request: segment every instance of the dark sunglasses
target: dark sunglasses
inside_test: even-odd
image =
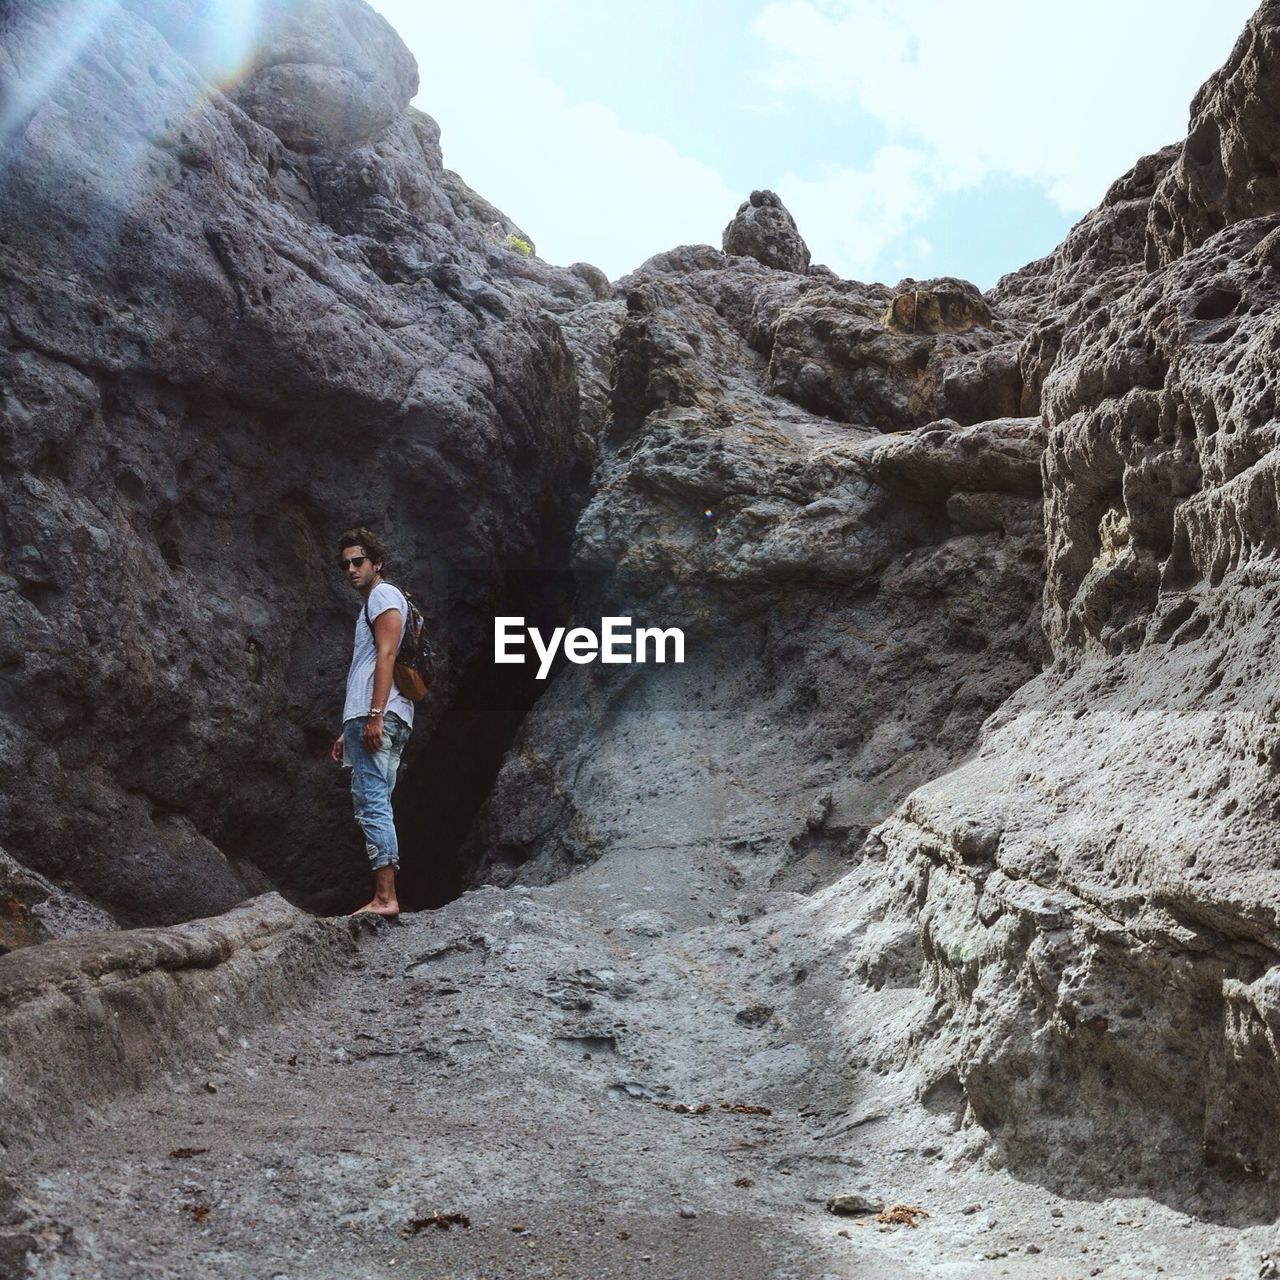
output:
[[[368,557],[361,555],[352,557],[348,559],[339,559],[339,567],[344,571],[350,566],[358,567],[362,567]]]

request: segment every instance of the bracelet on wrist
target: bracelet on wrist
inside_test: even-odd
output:
[[[377,716],[379,717],[383,715],[384,711],[380,709],[371,708],[367,714],[371,717]]]

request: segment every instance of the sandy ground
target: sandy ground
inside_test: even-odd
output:
[[[441,910],[370,927],[355,961],[315,989],[304,1018],[222,1038],[224,1051],[92,1115],[72,1135],[5,1170],[41,1244],[27,1265],[35,1277],[455,1278],[544,1277],[737,1280],[943,1277],[1252,1279],[1276,1235],[1268,1228],[1233,1229],[1205,1224],[1149,1200],[1068,1200],[983,1166],[978,1135],[919,1107],[905,1078],[856,1074],[857,1040],[891,1022],[913,991],[862,992],[840,972],[841,937],[824,934],[811,898],[736,890],[740,869],[685,850],[654,850],[642,867],[608,859],[551,888],[474,891]],[[828,1213],[827,1198],[852,1192],[925,1210],[914,1227]],[[466,1215],[445,1229],[433,1216]]]

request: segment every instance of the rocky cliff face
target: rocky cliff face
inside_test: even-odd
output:
[[[902,991],[897,1024],[852,1051],[868,1073],[907,1072],[928,1109],[948,1115],[994,1161],[1071,1188],[1175,1194],[1190,1203],[1269,1213],[1280,1153],[1270,1121],[1280,1104],[1276,1055],[1277,851],[1276,533],[1280,508],[1275,462],[1276,207],[1271,193],[1278,4],[1260,7],[1227,65],[1196,98],[1188,140],[1137,163],[1056,251],[980,297],[961,281],[902,282],[894,291],[835,280],[801,253],[768,193],[745,203],[720,255],[706,247],[663,254],[617,286],[628,307],[617,338],[613,399],[594,490],[574,541],[580,621],[613,612],[687,629],[692,658],[684,668],[566,668],[523,727],[475,834],[500,881],[555,875],[605,849],[733,850],[745,883],[804,889],[851,867],[818,901],[850,934],[847,953],[826,957],[859,984]]]
[[[581,429],[575,363],[553,314],[592,301],[599,282],[527,259],[508,243],[514,227],[442,166],[435,123],[406,105],[417,84],[413,61],[388,25],[356,0],[266,5],[255,58],[223,94],[213,85],[201,8],[136,2],[102,9],[72,37],[59,6],[16,6],[4,18],[4,182],[0,186],[3,416],[0,420],[0,762],[8,779],[0,799],[0,841],[19,862],[128,922],[162,922],[223,909],[270,880],[312,904],[340,905],[363,872],[351,855],[349,801],[321,749],[333,736],[356,604],[332,570],[334,536],[353,521],[385,529],[395,552],[389,568],[422,598],[436,642],[448,655],[448,688],[419,726],[422,806],[432,812],[415,862],[435,858],[489,781],[478,755],[500,752],[529,695],[476,668],[495,609],[542,614],[555,599],[593,448]],[[30,878],[7,879],[16,927],[58,929],[70,919]],[[452,871],[435,860],[419,899],[446,892]]]
[[[899,436],[822,416],[778,392],[794,354],[780,349],[779,331],[827,333],[824,316],[865,333],[867,399],[908,408],[907,366],[930,370],[938,388],[968,351],[949,334],[895,334],[882,320],[890,292],[767,267],[754,259],[689,248],[655,259],[617,285],[627,308],[616,338],[612,401],[591,501],[579,522],[574,549],[578,621],[626,615],[638,626],[681,627],[688,647],[684,666],[632,665],[565,668],[524,724],[475,835],[502,877],[555,875],[607,848],[702,850],[727,844],[758,884],[809,887],[844,865],[867,833],[914,785],[944,770],[971,747],[979,722],[1036,669],[1042,548],[1039,465],[1044,433],[1034,418],[997,418],[965,427],[950,418]],[[990,330],[972,330],[974,343],[992,342]]]
[[[610,853],[656,862],[724,854],[799,957],[823,936],[830,988],[886,993],[892,1015],[849,1050],[853,1070],[900,1076],[973,1154],[1070,1188],[1146,1191],[1265,1212],[1279,1165],[1277,826],[1276,558],[1280,508],[1273,375],[1280,265],[1274,129],[1280,1],[1263,3],[1224,68],[1195,99],[1187,141],[1140,160],[1054,252],[984,294],[952,278],[864,286],[814,265],[798,229],[772,192],[752,193],[715,247],[673,248],[611,286],[592,267],[552,268],[510,246],[517,228],[443,167],[434,125],[409,108],[414,68],[388,28],[353,0],[269,6],[267,40],[225,94],[215,91],[192,14],[139,1],[111,11],[48,98],[22,97],[50,39],[50,10],[20,10],[6,41],[7,121],[0,272],[5,292],[0,757],[11,779],[0,814],[15,932],[39,935],[20,905],[41,901],[47,922],[178,917],[227,905],[266,879],[300,893],[356,876],[343,786],[322,765],[354,608],[326,569],[333,530],[359,518],[387,527],[449,653],[449,688],[424,725],[425,757],[398,799],[407,830],[458,840],[489,790],[450,874],[536,884]],[[606,614],[685,632],[684,664],[561,665],[526,718],[528,685],[499,686],[488,658],[494,613],[593,626]]]
[[[1220,1200],[1233,1214],[1272,1213],[1279,1155],[1273,1128],[1280,1082],[1276,1057],[1278,744],[1274,621],[1279,605],[1274,375],[1280,221],[1268,191],[1279,5],[1261,6],[1226,66],[1195,99],[1187,142],[1145,164],[1151,195],[1141,267],[1118,267],[1078,294],[1058,320],[1062,339],[1043,386],[1046,569],[1044,624],[1053,662],[989,720],[975,758],[917,791],[868,842],[864,884],[881,886],[880,912],[914,934],[921,956],[919,1016],[880,1060],[914,1058],[924,1099],[991,1134],[993,1153],[1021,1170],[1120,1192],[1174,1187],[1198,1207]],[[1064,265],[1061,251],[1028,280],[1002,282],[1027,296],[1054,297]]]

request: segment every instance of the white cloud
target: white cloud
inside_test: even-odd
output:
[[[528,232],[542,257],[551,262],[593,261],[613,279],[635,268],[645,257],[678,244],[704,242],[719,245],[721,230],[745,194],[730,189],[714,169],[684,154],[670,140],[626,126],[611,109],[597,103],[571,101],[563,88],[534,69],[529,49],[535,23],[554,23],[556,3],[409,4],[402,0],[375,0],[375,6],[390,20],[419,61],[422,86],[416,104],[440,121],[445,163]]]
[[[935,184],[944,188],[970,186],[996,174],[1033,180],[1066,212],[1082,212],[1098,202],[1108,185],[1140,156],[1185,135],[1188,102],[1199,85],[1224,60],[1253,6],[1251,0],[1219,0],[1213,6],[1164,0],[1079,0],[1069,9],[1017,0],[820,0],[776,0],[761,11],[752,29],[776,50],[767,81],[781,95],[811,95],[834,107],[852,103],[880,123],[888,137],[927,156]]]
[[[895,280],[905,274],[929,252],[928,242],[909,234],[927,215],[932,204],[933,190],[928,160],[921,152],[895,146],[880,148],[867,168],[830,168],[816,181],[788,173],[778,183],[778,191],[811,246],[820,248],[820,256],[847,278],[870,280],[878,274],[892,274]]]
[[[1069,217],[1086,211],[1139,156],[1185,134],[1187,104],[1199,84],[1223,62],[1253,5],[1248,0],[1077,0],[1071,9],[1009,0],[740,0],[740,12],[770,58],[764,94],[746,89],[734,105],[739,121],[784,119],[806,143],[799,153],[830,161],[818,172],[804,164],[778,127],[761,129],[752,181],[778,189],[818,258],[848,277],[892,279],[921,272],[924,229],[957,190],[1000,180],[1034,183]],[[631,125],[624,94],[611,107],[575,91],[570,70],[561,84],[537,67],[541,53],[573,42],[585,0],[373,0],[417,56],[423,85],[417,103],[440,121],[446,163],[526,229],[549,261],[592,260],[615,279],[653,253],[685,242],[719,243],[722,228],[747,192],[725,182],[713,155],[698,161],[683,150],[677,121],[655,133]],[[734,72],[709,48],[698,65],[733,96]],[[643,7],[618,20],[618,58],[626,57],[625,31],[661,16]],[[728,124],[724,144],[743,171],[743,134]],[[649,93],[665,93],[664,66],[653,66]],[[986,230],[970,211],[975,243]]]

